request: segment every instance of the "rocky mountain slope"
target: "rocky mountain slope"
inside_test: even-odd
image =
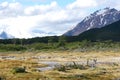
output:
[[[84,39],[95,41],[107,40],[120,41],[120,20],[118,21],[113,23],[101,28],[97,28],[91,29],[82,33],[78,36],[80,38],[78,39],[86,40]]]
[[[62,35],[69,36],[76,36],[84,32],[85,31],[95,28],[100,28],[110,24],[119,20],[120,20],[120,11],[117,10],[113,8],[112,9],[110,8],[104,8],[103,10],[99,10],[88,16],[82,21],[78,24],[77,25],[76,27]]]

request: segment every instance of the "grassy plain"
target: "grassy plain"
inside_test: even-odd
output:
[[[67,51],[52,51],[50,52],[45,51],[41,52],[16,52],[0,53],[1,58],[0,61],[0,76],[1,80],[116,80],[120,78],[120,52],[106,51],[98,51],[100,52],[95,51],[85,52]],[[87,65],[87,61],[89,60],[89,62],[94,62],[94,59],[98,60],[96,62],[95,68],[90,66],[86,69],[67,69],[64,71],[60,71],[56,69],[44,71],[37,70],[36,68],[44,67],[48,66],[47,64],[43,64],[39,62],[48,61],[55,61],[60,63],[60,64],[65,66],[64,62],[79,62],[84,65]],[[25,67],[26,71],[25,73],[12,73],[12,69],[15,67]]]

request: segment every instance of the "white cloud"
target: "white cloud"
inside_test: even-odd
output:
[[[71,4],[70,4],[66,7],[70,9],[79,8],[84,8],[93,7],[97,6],[97,2],[94,0],[77,0]]]
[[[15,2],[10,3],[6,2],[0,3],[0,28],[2,30],[1,28],[5,28],[3,29],[8,31],[7,32],[16,37],[22,38],[24,37],[26,38],[36,36],[34,35],[38,36],[49,35],[45,33],[56,33],[56,35],[58,35],[62,34],[68,30],[72,28],[86,16],[87,16],[92,12],[90,11],[94,11],[100,8],[106,7],[110,6],[115,7],[120,9],[119,3],[118,3],[119,0],[113,4],[112,3],[114,2],[108,0],[100,0],[102,1],[96,0],[75,0],[73,3],[69,4],[64,7],[60,7],[55,1],[51,2],[51,4],[44,5],[40,5],[24,6],[20,3],[15,1]],[[42,34],[39,34],[43,32],[46,32]],[[39,31],[41,32],[38,32]]]
[[[29,33],[29,29],[33,26],[35,25],[33,18],[29,17],[31,18],[25,17],[16,17],[18,18],[14,17],[9,17],[11,18],[7,18],[0,20],[0,23],[1,21],[0,27],[4,27],[2,28],[6,27],[8,28],[4,28],[8,30],[6,31],[10,34],[15,36],[16,37],[21,37],[19,38],[24,37],[31,37],[31,35]]]
[[[112,0],[108,0],[104,3],[107,5],[115,8],[119,10],[120,10],[120,2],[119,4],[120,0],[114,0],[116,1]]]
[[[2,4],[1,2],[1,7],[5,8],[8,7],[9,3],[8,5],[8,2],[3,2]]]
[[[49,5],[40,5],[30,6],[24,9],[24,13],[27,15],[35,15],[46,14],[44,13],[54,11],[58,9],[59,9],[57,2],[53,1],[55,2],[53,2]]]
[[[16,2],[12,3],[4,2],[0,4],[0,17],[5,18],[6,17],[10,17],[14,16],[21,15],[22,11],[22,5],[20,3]]]

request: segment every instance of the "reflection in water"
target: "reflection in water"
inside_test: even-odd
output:
[[[54,69],[56,65],[60,65],[60,63],[59,62],[51,61],[52,62],[48,61],[44,61],[46,62],[40,62],[40,63],[49,65],[47,67],[37,68],[37,69],[41,71],[45,71]]]

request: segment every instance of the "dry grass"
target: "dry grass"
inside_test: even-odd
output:
[[[53,52],[45,53],[47,52],[30,53],[26,52],[18,54],[14,53],[0,53],[0,56],[15,56],[16,58],[16,60],[5,60],[7,59],[0,60],[0,77],[5,78],[7,79],[5,80],[111,80],[116,78],[116,79],[120,77],[120,65],[119,63],[120,59],[115,59],[118,58],[119,58],[120,55],[119,52],[108,51],[106,52],[101,51],[99,52],[80,52],[60,51],[55,51],[57,52]],[[89,59],[96,59],[96,57],[98,61],[104,62],[109,61],[107,62],[114,61],[115,61],[115,64],[100,64],[96,66],[98,67],[93,68],[89,68],[84,70],[76,69],[67,70],[66,72],[59,71],[55,70],[46,71],[42,72],[39,72],[35,70],[37,67],[41,67],[48,66],[45,64],[39,64],[36,62],[45,61],[56,61],[61,62],[61,64],[65,62],[74,61],[82,61],[86,62],[88,58]],[[11,72],[12,68],[17,67],[24,67],[25,65],[27,73],[20,73],[14,74]],[[22,57],[26,57],[24,58],[26,59],[22,60],[17,59]],[[42,58],[37,58],[40,57]]]

